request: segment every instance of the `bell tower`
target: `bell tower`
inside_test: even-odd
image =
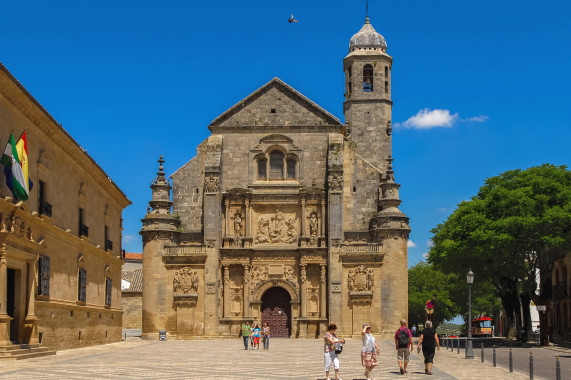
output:
[[[386,170],[386,157],[392,154],[391,126],[392,112],[391,87],[391,79],[392,57],[386,53],[387,45],[384,37],[374,29],[367,15],[365,23],[359,32],[350,39],[349,54],[344,58],[343,63],[345,75],[345,92],[344,111],[346,123],[346,136],[356,144],[356,152],[367,161],[378,169]]]

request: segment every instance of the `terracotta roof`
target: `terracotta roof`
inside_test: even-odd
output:
[[[143,291],[143,280],[142,282],[143,276],[142,269],[138,269],[136,270],[132,270],[122,271],[121,278],[122,276],[122,280],[128,281],[130,283],[130,287],[127,289],[121,291],[124,293],[135,293]]]
[[[125,252],[124,255],[125,260],[143,260],[143,254],[141,253]]]

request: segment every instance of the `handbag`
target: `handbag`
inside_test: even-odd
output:
[[[343,348],[343,344],[339,344],[341,343],[335,345],[335,354],[339,355],[340,354],[342,353]]]

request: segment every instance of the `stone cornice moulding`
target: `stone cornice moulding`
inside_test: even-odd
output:
[[[0,64],[0,93],[24,116],[60,148],[100,185],[119,204],[124,208],[132,203],[119,188],[87,152],[83,150],[71,135],[60,126],[57,122],[8,71],[4,66]]]

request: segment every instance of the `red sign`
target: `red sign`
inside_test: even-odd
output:
[[[431,300],[429,300],[428,302],[427,300],[426,306],[428,309],[432,309],[434,306]]]

